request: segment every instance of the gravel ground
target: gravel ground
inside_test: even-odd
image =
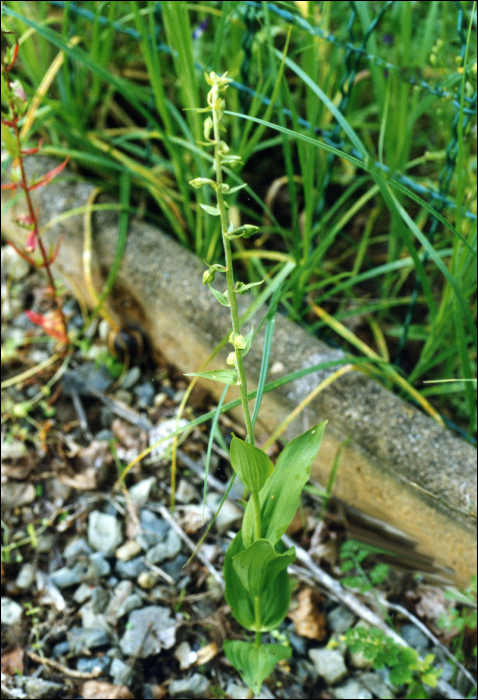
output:
[[[232,430],[242,436],[242,428],[223,415],[219,423],[222,438],[212,452],[209,491],[203,509],[202,500],[208,424],[192,428],[178,451],[177,508],[172,516],[169,509],[171,492],[171,447],[164,443],[129,471],[123,484],[118,480],[123,468],[143,450],[175,429],[178,407],[188,384],[157,356],[132,365],[115,380],[117,364],[104,348],[105,325],[98,323],[58,376],[59,362],[15,382],[8,380],[50,359],[54,347],[23,314],[24,307],[44,311],[50,302],[44,292],[41,278],[6,248],[2,260],[2,407],[2,698],[247,698],[247,690],[221,650],[225,638],[245,638],[224,604],[222,566],[225,552],[242,518],[241,489],[234,489],[197,555],[189,560],[215,512],[231,474],[227,450]],[[347,532],[331,508],[321,521],[322,500],[313,489],[304,494],[303,509],[290,530],[300,556],[291,571],[295,588],[290,613],[279,629],[264,640],[291,646],[292,659],[279,665],[258,698],[406,698],[405,688],[392,684],[389,668],[373,669],[362,653],[350,653],[342,636],[359,624],[391,617],[399,635],[423,657],[435,653],[435,665],[442,669],[438,688],[426,688],[429,697],[472,697],[474,691],[476,628],[463,631],[463,647],[467,668],[457,672],[450,653],[458,635],[440,629],[436,620],[453,605],[435,583],[436,571],[417,577],[394,566],[375,592],[346,591],[333,579],[340,575],[339,550]],[[214,407],[205,392],[195,392],[182,417],[184,425]],[[66,298],[65,307],[71,329],[82,327],[82,316],[74,300]]]

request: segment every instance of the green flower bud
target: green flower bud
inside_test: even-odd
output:
[[[235,365],[236,357],[235,352],[231,352],[230,354],[229,352],[227,359],[226,358],[226,363],[229,365]]]
[[[246,347],[246,342],[245,338],[241,335],[237,334],[239,335],[236,335],[232,342],[233,346],[237,349],[242,350]]]
[[[213,122],[212,118],[209,116],[205,119],[204,124],[204,136],[207,142],[214,143],[214,140],[210,138],[210,133],[213,128]]]
[[[215,278],[215,270],[211,269],[209,269],[203,272],[203,284],[205,285],[214,282]]]
[[[208,178],[203,178],[199,177],[189,181],[189,184],[193,187],[197,189],[199,189],[205,185],[209,185],[214,186],[217,184],[214,181]]]

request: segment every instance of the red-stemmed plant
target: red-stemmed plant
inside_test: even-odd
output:
[[[38,179],[29,182],[25,173],[24,156],[36,154],[40,149],[42,144],[32,148],[23,148],[22,143],[25,139],[21,136],[19,122],[28,107],[26,95],[22,86],[18,79],[13,79],[11,72],[18,55],[19,45],[17,41],[14,46],[9,48],[2,55],[2,91],[7,107],[1,118],[2,144],[12,159],[12,182],[0,185],[3,190],[23,190],[28,211],[16,219],[17,224],[28,231],[24,251],[10,242],[18,254],[36,268],[45,268],[49,282],[49,291],[55,301],[55,308],[44,314],[26,310],[26,314],[33,323],[42,327],[45,333],[59,341],[63,352],[67,351],[69,343],[66,322],[62,306],[61,298],[56,289],[51,266],[58,254],[59,245],[49,255],[42,240],[38,220],[38,211],[33,208],[30,192],[46,185],[66,166],[68,159]],[[32,255],[38,248],[41,260],[35,260]],[[2,30],[2,34],[12,33]]]

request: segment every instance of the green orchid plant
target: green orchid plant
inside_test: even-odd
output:
[[[224,652],[249,688],[249,698],[259,693],[262,683],[271,673],[277,663],[290,657],[291,649],[278,644],[262,644],[262,634],[276,629],[285,618],[290,604],[291,590],[287,568],[295,559],[295,547],[286,549],[281,540],[297,511],[302,491],[310,476],[310,467],[319,450],[326,421],[289,442],[274,465],[266,453],[254,446],[254,433],[249,407],[244,358],[251,346],[254,328],[244,337],[240,332],[237,296],[252,286],[234,282],[231,246],[232,238],[252,236],[259,228],[248,224],[236,228],[228,222],[226,197],[246,185],[231,188],[223,181],[222,166],[235,167],[240,161],[239,156],[233,155],[220,135],[225,105],[223,95],[230,81],[226,74],[218,75],[213,72],[205,76],[210,88],[207,98],[208,107],[197,111],[209,113],[204,122],[205,143],[214,149],[214,179],[196,178],[189,183],[196,188],[211,186],[216,194],[216,206],[200,205],[208,214],[220,217],[225,259],[225,265],[209,265],[202,279],[219,303],[230,308],[232,328],[229,340],[233,348],[226,361],[231,368],[192,374],[227,384],[239,385],[247,437],[245,441],[233,435],[230,450],[230,459],[234,471],[250,494],[241,528],[227,551],[224,564],[225,596],[234,617],[245,629],[254,632],[254,642],[229,640],[224,643]],[[227,289],[223,294],[211,286],[217,273],[225,274]]]

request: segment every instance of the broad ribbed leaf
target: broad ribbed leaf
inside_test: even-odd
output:
[[[276,553],[274,547],[269,541],[260,539],[256,541],[249,547],[235,556],[233,560],[233,566],[240,579],[243,586],[252,596],[261,596],[268,584],[270,584],[282,570],[286,569],[295,559],[296,555],[293,547],[289,549],[283,554]]]
[[[268,540],[274,545],[278,542],[289,526],[298,508],[302,491],[310,476],[310,467],[320,448],[322,438],[327,421],[320,424],[292,440],[284,449],[278,459],[273,473],[264,486],[259,495],[261,507],[261,539]],[[249,500],[243,520],[242,530],[245,547],[249,547],[254,541],[254,515],[252,499]]]
[[[289,578],[286,569],[281,570],[272,582],[268,582],[260,600],[261,612],[261,622],[260,629],[256,630],[254,610],[254,598],[243,585],[240,578],[234,568],[233,558],[245,549],[243,544],[241,532],[239,532],[227,550],[224,563],[225,597],[235,619],[245,628],[252,631],[269,631],[279,626],[286,616],[290,602],[290,587]],[[281,541],[276,545],[276,551],[282,555],[286,549]]]
[[[268,456],[261,450],[238,438],[234,435],[231,444],[230,453],[231,463],[233,468],[247,489],[254,494],[258,494],[274,470],[274,465]]]
[[[264,644],[257,648],[252,644],[247,642],[226,640],[223,646],[226,656],[230,662],[239,673],[242,679],[252,690],[255,695],[259,694],[263,682],[272,672],[276,664],[281,660],[290,658],[291,654],[291,649],[278,644]]]

